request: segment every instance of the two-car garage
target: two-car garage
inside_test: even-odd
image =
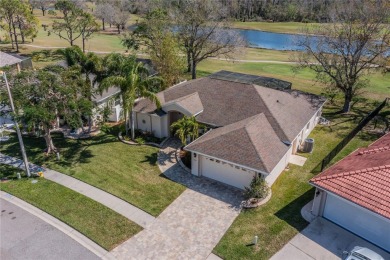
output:
[[[192,158],[192,170],[193,174],[209,178],[241,189],[245,187],[249,186],[252,180],[255,175],[255,172],[236,165],[212,158],[200,155],[198,157],[193,155]],[[198,172],[198,167],[200,168]]]
[[[371,211],[347,200],[332,194],[333,193],[327,193],[326,199],[324,207],[323,217],[333,222],[380,247],[390,252],[390,220]]]

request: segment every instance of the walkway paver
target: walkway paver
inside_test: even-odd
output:
[[[69,188],[86,196],[104,205],[122,215],[141,226],[146,227],[150,223],[154,221],[155,217],[138,208],[123,200],[113,195],[79,180],[69,176],[56,171],[40,167],[34,164],[30,164],[31,171],[35,172],[39,170],[39,169],[43,169],[44,175],[45,178]],[[6,164],[11,165],[15,167],[24,169],[24,165],[22,160],[5,155],[0,153],[0,164]]]
[[[173,203],[158,216],[154,222],[150,224],[142,231],[109,253],[115,258],[124,259],[221,259],[211,252],[238,215],[240,211],[240,206],[242,199],[240,190],[203,178],[199,178],[188,173],[177,164],[175,154],[178,147],[180,147],[180,142],[175,139],[170,139],[165,144],[164,148],[160,152],[158,157],[159,167],[165,176],[188,187]]]

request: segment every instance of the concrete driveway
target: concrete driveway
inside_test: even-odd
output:
[[[85,260],[94,259],[99,259],[97,256],[85,248],[77,242],[56,228],[48,224],[41,219],[13,204],[3,199],[0,199],[0,227],[1,231],[0,238],[0,259],[5,260],[24,259],[81,259]]]
[[[369,248],[380,254],[385,259],[390,259],[390,254],[357,236],[342,228],[322,218],[318,217],[305,228],[302,232],[297,235],[270,259],[275,260],[283,260],[287,259],[292,260],[333,259],[344,259],[343,251],[349,251],[356,246],[360,246]]]

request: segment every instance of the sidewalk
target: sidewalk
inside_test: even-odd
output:
[[[43,168],[44,176],[47,179],[57,183],[71,189],[88,197],[104,205],[129,219],[144,228],[155,220],[155,217],[134,206],[127,202],[115,196],[97,188],[86,183],[69,176],[53,170]],[[4,164],[11,165],[18,168],[25,168],[22,160],[12,157],[0,153],[0,164]],[[42,168],[36,165],[30,164],[30,169],[35,170]]]

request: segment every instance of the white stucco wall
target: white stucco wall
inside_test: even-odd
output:
[[[199,176],[201,173],[199,169],[200,169],[201,165],[199,164],[201,164],[200,160],[201,161],[199,157],[201,157],[201,155],[199,155],[196,153],[191,153],[191,173],[194,175]]]
[[[140,113],[136,113],[136,121],[135,128],[144,131],[146,131],[150,132],[154,129],[151,129],[151,127],[152,123],[151,118],[149,114]]]
[[[273,186],[272,185],[280,175],[287,166],[289,162],[289,159],[292,153],[292,144],[289,149],[286,153],[274,168],[271,172],[270,174],[266,175],[265,181],[266,180],[269,186]]]
[[[139,130],[145,131],[152,132],[154,136],[160,138],[168,136],[166,128],[167,128],[167,115],[160,117],[157,115],[141,113],[136,113],[136,121],[135,125],[136,129],[141,129]]]
[[[162,136],[160,137],[168,137],[170,132],[168,122],[168,114],[166,114],[160,117],[161,123],[161,134]]]

